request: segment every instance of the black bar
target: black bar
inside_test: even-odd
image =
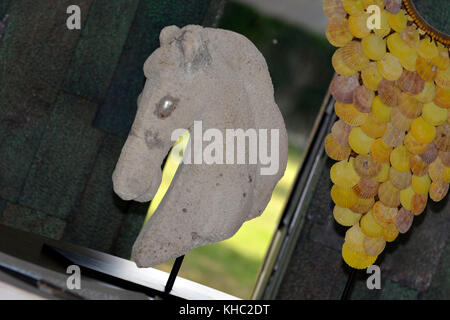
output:
[[[135,282],[127,280],[126,275],[124,277],[120,277],[117,275],[111,274],[111,269],[121,269],[121,263],[131,263],[131,261],[116,257],[100,252],[96,252],[90,249],[79,247],[77,251],[69,244],[60,244],[63,246],[67,246],[65,248],[46,243],[43,243],[42,252],[46,256],[51,258],[53,262],[60,264],[64,268],[61,270],[53,270],[59,272],[65,272],[68,265],[74,264],[80,266],[83,275],[101,282],[113,285],[122,289],[132,291],[139,292],[156,299],[171,300],[185,300],[182,298],[168,294],[152,288],[145,285],[140,281]],[[92,268],[93,264],[89,262],[90,256],[92,259],[92,253],[98,254],[97,258],[102,260],[105,264],[108,264],[108,268],[101,268],[104,270],[99,270]]]
[[[164,292],[168,294],[172,289],[177,276],[182,264],[183,260],[185,256],[183,255],[175,259],[174,263],[167,282],[165,288]]]
[[[348,300],[352,290],[355,278],[356,272],[357,274],[357,269],[352,268],[352,269],[349,276],[348,277],[347,282],[341,297],[341,300]]]

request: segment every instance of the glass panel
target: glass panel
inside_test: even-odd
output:
[[[327,22],[326,18],[322,13],[322,2],[315,0],[264,0],[228,1],[224,13],[218,27],[243,34],[253,42],[266,58],[275,89],[275,98],[285,120],[289,138],[289,156],[287,170],[275,189],[271,200],[263,214],[259,217],[244,224],[235,236],[223,242],[198,248],[187,255],[180,272],[181,276],[223,291],[242,298],[249,298],[263,262],[294,182],[302,159],[302,154],[333,73],[330,62],[333,49],[322,35]],[[150,207],[149,216],[153,213],[163,196],[178,165],[168,160],[164,170],[162,186]],[[173,261],[157,266],[160,270],[170,271]]]

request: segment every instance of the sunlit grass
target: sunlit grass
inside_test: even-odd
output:
[[[153,214],[159,205],[168,189],[173,178],[176,172],[180,162],[175,160],[180,157],[173,157],[175,150],[185,150],[186,147],[189,140],[189,133],[190,132],[186,131],[175,143],[168,157],[162,173],[162,180],[158,190],[151,202],[149,208],[148,213],[146,217],[145,224]],[[175,148],[176,145],[179,148]]]
[[[290,147],[287,167],[284,175],[275,188],[271,200],[261,216],[245,223],[233,237],[227,240],[195,249],[186,256],[180,274],[181,276],[242,298],[248,298],[256,281],[257,276],[286,203],[301,161],[301,151]],[[178,163],[169,155],[163,171],[162,181],[157,193],[151,203],[146,220],[150,218],[157,208],[167,190],[178,167]],[[165,271],[170,271],[173,261],[155,267]],[[176,142],[185,147],[188,141],[188,132]]]

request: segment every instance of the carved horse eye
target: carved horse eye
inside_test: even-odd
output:
[[[156,115],[160,118],[167,118],[175,109],[178,103],[179,99],[174,98],[169,95],[167,95],[164,97],[157,103],[156,108]]]

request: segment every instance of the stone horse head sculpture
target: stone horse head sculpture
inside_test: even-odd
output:
[[[201,122],[201,133],[206,140],[218,139],[221,132],[224,137],[228,129],[239,129],[248,135],[243,140],[254,138],[253,132],[270,133],[271,139],[259,140],[258,149],[269,150],[279,164],[270,170],[263,161],[242,163],[237,160],[222,164],[218,161],[211,163],[195,161],[195,155],[203,151],[194,146],[194,160],[192,164],[182,163],[178,169],[170,187],[156,211],[139,235],[133,247],[132,257],[139,267],[149,267],[182,255],[199,246],[224,240],[234,235],[244,222],[260,215],[270,200],[274,187],[285,171],[288,151],[287,136],[282,116],[275,102],[272,83],[264,57],[248,39],[236,33],[223,30],[190,25],[181,29],[175,26],[165,27],[160,34],[160,46],[144,63],[144,72],[147,79],[143,91],[139,97],[136,117],[113,174],[114,191],[123,199],[145,202],[153,198],[161,182],[161,164],[174,143],[172,133],[179,128],[187,129],[195,144],[195,123]],[[236,159],[245,155],[245,159],[255,158],[255,148],[246,143],[245,148],[240,150],[227,144],[223,151],[223,157],[230,155]],[[219,158],[221,151],[215,148],[214,155]]]

